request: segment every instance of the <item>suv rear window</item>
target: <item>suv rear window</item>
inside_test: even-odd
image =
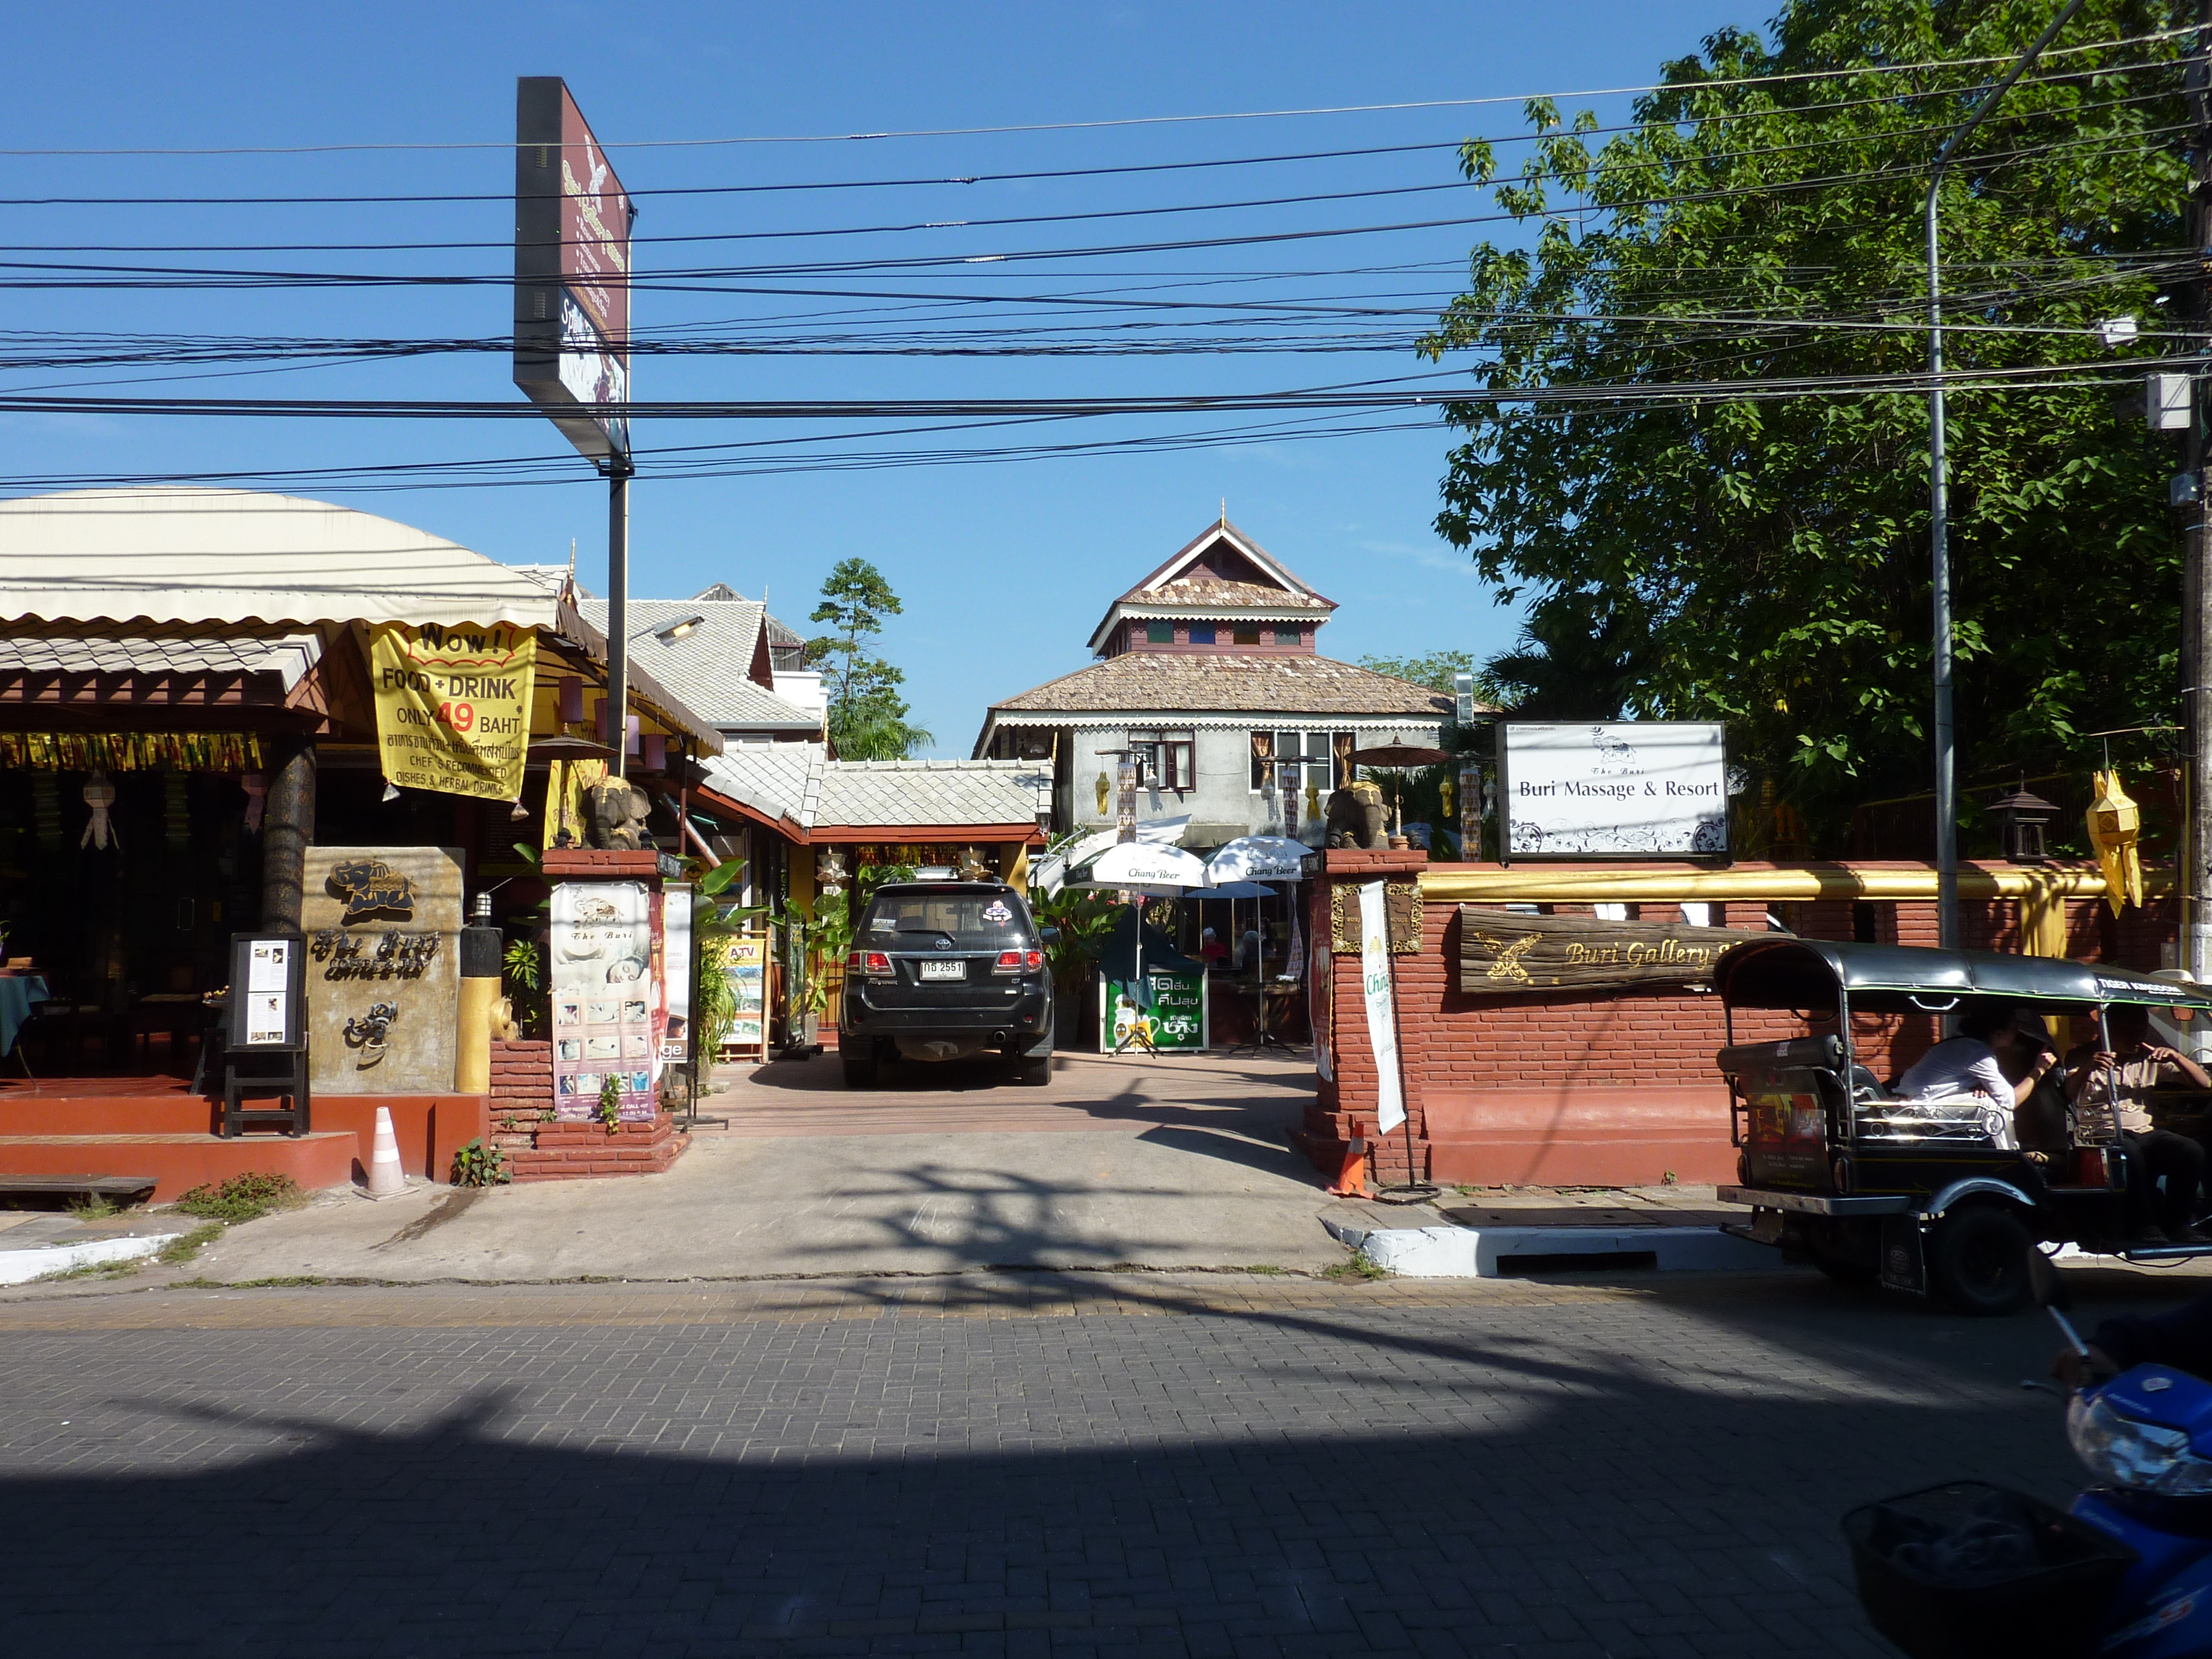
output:
[[[994,950],[1026,938],[1026,919],[1018,900],[1007,893],[880,893],[871,903],[867,921],[855,944],[879,949],[932,949]]]

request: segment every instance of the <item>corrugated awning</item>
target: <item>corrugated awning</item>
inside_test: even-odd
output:
[[[0,621],[131,622],[193,624],[387,623],[556,627],[557,595],[531,577],[451,541],[384,518],[326,503],[257,491],[163,487],[68,492],[0,502]]]

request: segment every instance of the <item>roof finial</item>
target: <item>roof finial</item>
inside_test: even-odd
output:
[[[1224,532],[1227,526],[1226,520],[1226,505],[1225,496],[1221,499],[1220,526]]]
[[[570,558],[568,563],[568,573],[572,580],[575,566],[577,553],[577,545],[576,539],[572,537]]]

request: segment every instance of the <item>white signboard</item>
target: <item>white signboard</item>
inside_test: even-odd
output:
[[[1728,798],[1724,729],[1719,723],[1657,722],[1557,724],[1510,721],[1497,728],[1506,857],[1548,855],[1697,856],[1726,854]]]
[[[1391,963],[1388,942],[1384,882],[1378,880],[1364,884],[1358,889],[1364,1006],[1368,1031],[1377,1071],[1378,1087],[1376,1128],[1378,1135],[1387,1134],[1406,1120],[1400,1073]]]

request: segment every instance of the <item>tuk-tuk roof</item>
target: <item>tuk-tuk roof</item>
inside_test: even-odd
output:
[[[2180,982],[2136,970],[2057,958],[1768,936],[1731,947],[1715,964],[1711,981],[1728,1004],[1747,1007],[1832,1009],[1839,987],[1856,1009],[1896,1012],[1947,1011],[1966,1000],[1990,999],[2040,1005],[2124,1004],[2212,1010],[2212,993],[2192,982]]]

